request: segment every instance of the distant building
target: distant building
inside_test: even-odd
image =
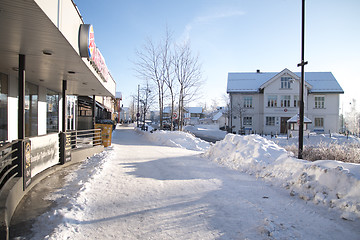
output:
[[[198,124],[200,123],[199,119],[204,117],[203,108],[201,107],[186,107],[185,110],[185,123],[188,124]]]
[[[221,128],[227,129],[226,128],[227,124],[228,124],[226,116],[226,114],[224,114],[224,109],[219,109],[217,113],[211,118],[212,122],[218,125],[220,129]]]
[[[228,73],[227,91],[230,95],[230,101],[231,113],[230,124],[233,132],[245,131],[268,134],[273,133],[287,133],[289,127],[288,120],[299,112],[299,101],[300,73],[295,73],[287,69],[280,72],[258,72]],[[305,72],[305,87],[304,96],[305,116],[311,120],[312,124],[308,124],[307,128],[311,131],[324,133],[331,132],[338,132],[339,128],[339,95],[345,93],[331,72]]]

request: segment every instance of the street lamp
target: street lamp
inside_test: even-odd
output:
[[[305,21],[305,0],[302,0],[302,34],[301,55],[301,62],[296,66],[301,66],[301,76],[300,97],[300,109],[299,113],[300,115],[299,136],[298,157],[300,159],[302,159],[303,145],[303,135],[304,115],[304,66],[309,63],[308,62],[304,60],[304,49]]]

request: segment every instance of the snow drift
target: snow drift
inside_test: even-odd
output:
[[[167,146],[184,148],[190,150],[200,151],[204,151],[210,147],[210,143],[207,142],[195,137],[195,136],[191,134],[186,132],[176,131],[170,132],[172,131],[163,131],[163,130],[152,132],[146,132],[139,130],[136,131],[140,134],[142,134],[150,141],[155,142],[159,144]]]
[[[312,201],[317,204],[323,204],[331,208],[341,209],[342,213],[341,217],[345,219],[352,220],[360,217],[360,165],[340,162],[331,160],[324,160],[312,162],[296,159],[284,149],[273,142],[257,135],[251,135],[243,136],[228,134],[224,140],[218,142],[205,151],[204,156],[210,159],[233,169],[248,173],[267,180],[271,180],[276,182],[289,190],[291,195],[299,197],[307,201]]]

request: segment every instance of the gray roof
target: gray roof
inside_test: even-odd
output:
[[[260,86],[267,82],[280,72],[259,72],[261,73],[253,72],[249,73],[243,72],[245,73],[228,73],[228,77],[227,92],[230,93],[236,92],[243,93],[255,93],[259,92]],[[313,87],[310,90],[311,93],[345,93],[331,72],[305,72],[305,81]],[[295,72],[295,73],[300,79],[301,73]]]

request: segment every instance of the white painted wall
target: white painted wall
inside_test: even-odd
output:
[[[309,125],[309,130],[314,130],[315,126],[315,118],[319,117],[324,118],[324,131],[325,133],[332,132],[338,132],[339,130],[339,94],[333,94],[329,93],[327,94],[323,94],[319,93],[319,94],[314,93],[309,95],[309,99],[307,109],[308,107],[308,116],[313,122],[313,124]],[[324,96],[325,98],[324,108],[323,109],[315,108],[315,97],[318,96]]]
[[[232,99],[234,106],[238,104],[242,100],[244,96],[249,95],[253,96],[253,109],[247,109],[243,115],[244,116],[252,116],[253,120],[253,129],[258,133],[271,134],[280,133],[281,127],[281,117],[288,117],[290,118],[299,113],[299,106],[294,107],[294,96],[299,96],[300,85],[299,84],[299,80],[294,80],[290,89],[281,89],[281,79],[282,75],[279,76],[271,82],[267,83],[263,93],[246,94],[244,93],[231,93]],[[338,132],[339,128],[339,94],[308,94],[308,88],[305,86],[304,95],[304,104],[305,116],[309,118],[313,123],[308,125],[309,130],[314,131],[315,117],[320,117],[324,118],[324,133],[333,132]],[[315,96],[325,96],[325,109],[315,109]],[[277,95],[277,107],[267,107],[268,95]],[[281,95],[291,95],[290,107],[281,107]],[[271,117],[275,117],[275,126],[266,126],[266,116]],[[238,132],[240,128],[240,122],[237,116],[235,120],[233,114],[233,126],[235,126],[234,131]]]
[[[9,77],[9,82],[8,109],[8,141],[12,141],[18,139],[18,81],[17,76],[18,72],[14,71],[12,71],[7,73]]]

